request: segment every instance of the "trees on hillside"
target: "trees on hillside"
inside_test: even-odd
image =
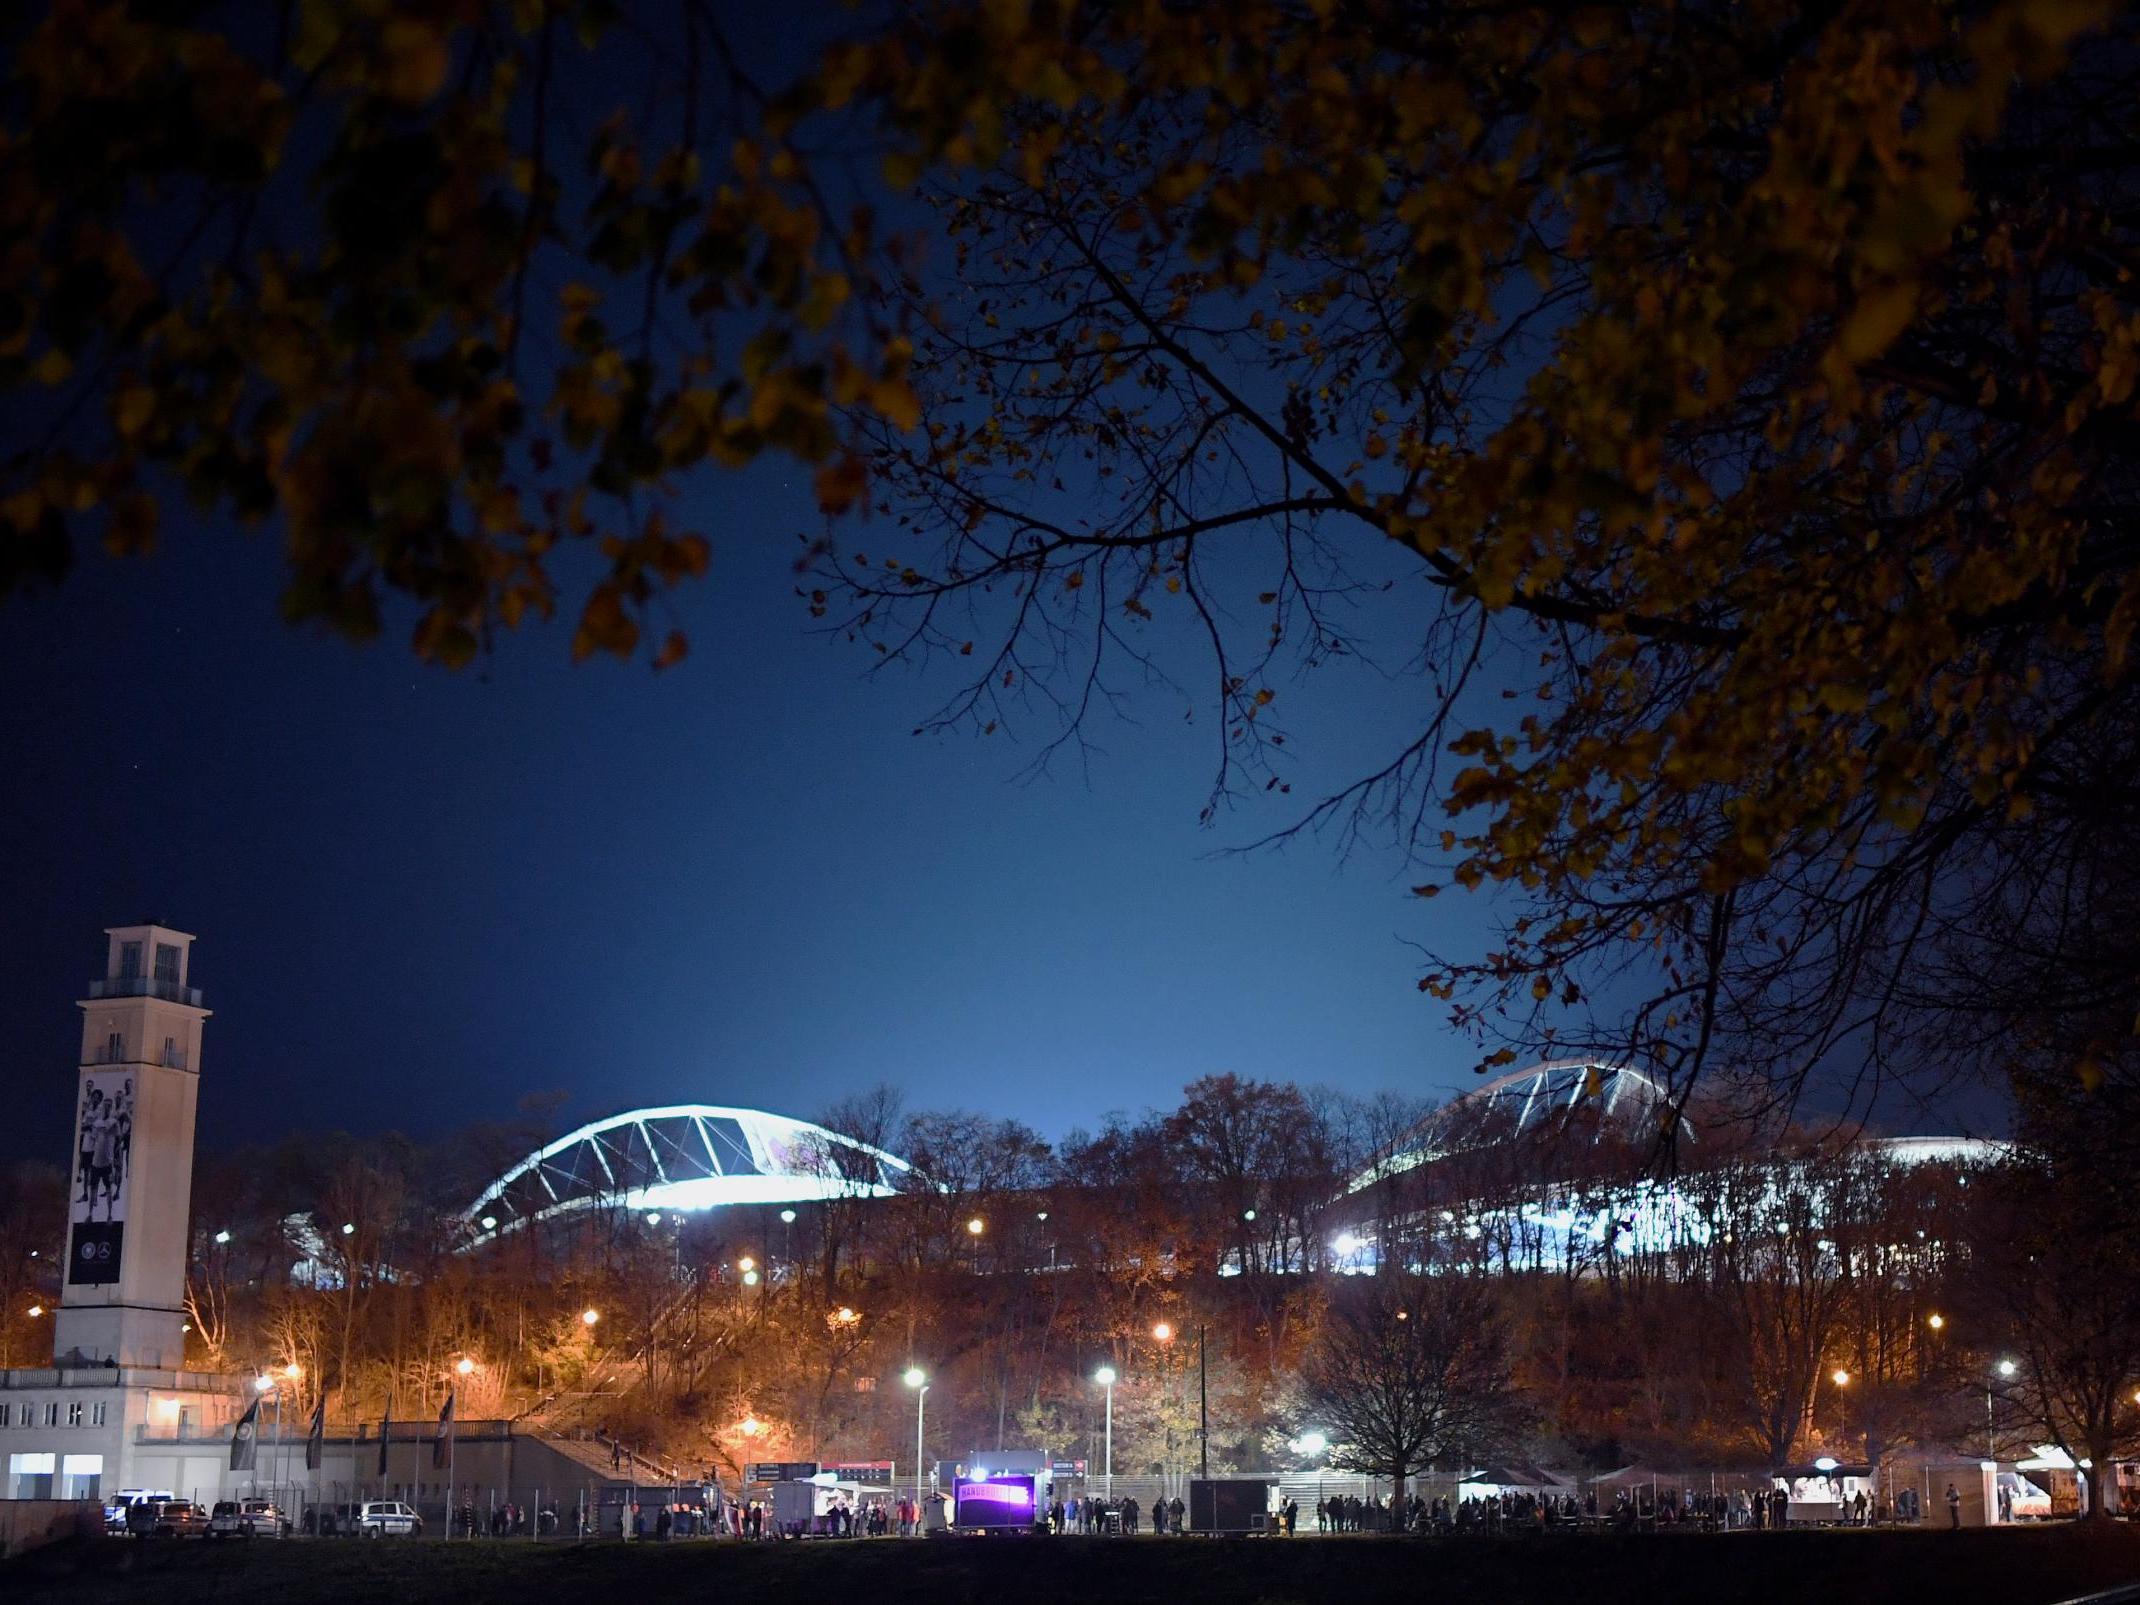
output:
[[[1508,1332],[1488,1289],[1474,1277],[1422,1277],[1392,1274],[1347,1282],[1333,1293],[1320,1336],[1309,1351],[1301,1380],[1304,1421],[1332,1440],[1331,1465],[1393,1480],[1401,1505],[1410,1475],[1436,1465],[1459,1472],[1514,1449],[1536,1418],[1515,1378]]]
[[[107,0],[50,0],[22,23],[0,166],[1,587],[50,577],[84,539],[140,551],[174,494],[283,527],[287,612],[365,635],[407,603],[419,652],[464,663],[495,630],[571,605],[576,650],[678,656],[648,611],[709,556],[667,501],[691,470],[782,450],[813,464],[830,526],[805,549],[807,607],[869,651],[943,661],[963,679],[939,723],[1068,739],[1136,685],[1203,718],[1220,798],[1290,784],[1289,674],[1386,653],[1416,711],[1386,759],[1302,811],[1304,821],[1385,836],[1421,863],[1422,892],[1494,883],[1528,903],[1483,951],[1436,955],[1421,983],[1490,1040],[1592,1042],[1686,1085],[1720,1060],[1760,1069],[1782,1095],[1838,1055],[1876,1077],[1913,1068],[1976,995],[1932,981],[2000,938],[2016,867],[2074,859],[2060,831],[2104,832],[2057,797],[2133,709],[2135,356],[2132,23],[2124,11],[2004,0],[1660,5],[1511,14],[1384,0],[1333,8],[924,5],[855,25],[808,69],[763,84],[706,7],[521,7],[310,0],[280,29]],[[2054,1054],[2063,1075],[2130,1043],[2131,1010],[2101,1010]],[[561,553],[584,543],[601,559],[585,595],[561,597]]]

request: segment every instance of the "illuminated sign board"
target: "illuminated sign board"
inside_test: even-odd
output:
[[[836,1474],[839,1481],[870,1485],[890,1485],[895,1464],[888,1460],[867,1462],[829,1462],[824,1464],[824,1471]]]
[[[746,1467],[747,1480],[755,1482],[807,1481],[819,1474],[820,1466],[815,1462],[779,1462],[775,1463],[752,1463]]]
[[[1034,1479],[1029,1477],[1003,1476],[980,1481],[959,1481],[955,1486],[954,1525],[964,1528],[1031,1525],[1035,1515]]]

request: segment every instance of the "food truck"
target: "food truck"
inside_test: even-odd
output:
[[[1038,1451],[976,1451],[954,1467],[949,1529],[954,1533],[985,1535],[1045,1532],[1052,1493],[1051,1460]]]
[[[1870,1506],[1876,1499],[1875,1468],[1868,1464],[1845,1464],[1825,1456],[1806,1466],[1786,1467],[1773,1473],[1774,1486],[1787,1493],[1787,1518],[1790,1523],[1833,1524],[1849,1521],[1856,1496],[1863,1491]]]

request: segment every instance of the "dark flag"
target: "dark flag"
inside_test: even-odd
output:
[[[321,1470],[323,1459],[325,1423],[325,1395],[323,1391],[315,1406],[309,1429],[305,1457],[306,1469],[313,1471]]]
[[[231,1443],[229,1469],[236,1471],[252,1471],[255,1466],[258,1427],[257,1418],[262,1398],[257,1394],[248,1409],[236,1424]]]
[[[380,1427],[379,1451],[376,1476],[383,1481],[388,1474],[388,1454],[390,1439],[390,1411],[383,1414]]]
[[[433,1440],[432,1451],[432,1464],[434,1469],[443,1470],[448,1469],[452,1452],[454,1429],[454,1390],[449,1387],[448,1395],[440,1413],[437,1432]]]

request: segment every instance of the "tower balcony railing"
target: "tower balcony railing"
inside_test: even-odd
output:
[[[150,997],[195,1007],[201,1007],[201,991],[174,981],[156,977],[135,976],[110,978],[91,982],[89,995],[92,1000],[134,997]]]

